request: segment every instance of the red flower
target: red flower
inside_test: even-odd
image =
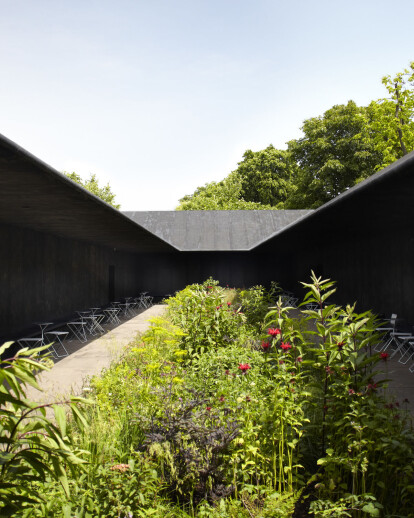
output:
[[[262,341],[261,346],[263,350],[266,350],[270,348],[270,344],[271,343]]]
[[[375,391],[377,388],[377,384],[375,383],[369,383],[367,386],[367,390],[370,390]]]
[[[211,407],[207,406],[206,409],[206,410],[210,412],[211,411]]]
[[[238,368],[243,372],[241,373],[246,373],[250,368],[251,370],[251,366],[250,365],[246,363],[247,364],[239,364]]]
[[[284,360],[279,360],[279,364],[281,365],[285,363]]]
[[[221,401],[219,402],[224,402],[225,400],[225,398],[222,394],[219,399]]]
[[[302,362],[302,360],[303,362],[302,357],[297,357],[296,360],[296,362]]]
[[[352,388],[348,390],[348,394],[351,395],[355,394],[355,392]]]
[[[227,368],[227,370],[225,370],[225,374],[228,375],[230,374],[230,372]]]
[[[380,357],[383,361],[387,361],[387,358],[388,360],[389,354],[387,353],[380,353]]]
[[[292,346],[288,343],[286,343],[282,342],[280,346],[282,350],[286,351],[292,348]]]
[[[231,303],[229,302],[227,302],[227,306],[230,307],[231,305]]]
[[[341,341],[342,342],[338,342],[337,345],[339,351],[341,351],[343,347],[345,344],[345,342]]]
[[[273,336],[273,337],[281,334],[281,333],[280,329],[276,328],[269,328],[268,331],[268,335]]]

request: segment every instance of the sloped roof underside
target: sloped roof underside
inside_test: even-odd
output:
[[[32,155],[16,144],[0,134],[0,222],[26,227],[37,231],[50,233],[62,237],[90,242],[95,244],[132,252],[156,252],[175,251],[172,246],[132,221],[120,212],[101,200],[79,185]]]
[[[149,211],[124,212],[124,214],[143,227],[181,251],[245,251],[253,248],[276,232],[312,212],[308,210],[235,210],[233,211]]]

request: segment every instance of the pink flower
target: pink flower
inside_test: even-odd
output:
[[[276,328],[269,328],[268,331],[268,335],[272,336],[273,337],[281,334],[281,333],[280,329]]]
[[[351,395],[355,394],[354,388],[353,390],[352,388],[348,390],[348,394]]]
[[[270,344],[271,343],[262,341],[261,346],[263,350],[266,350],[270,348]]]
[[[292,346],[288,343],[286,343],[282,342],[280,346],[282,350],[286,351],[292,348]]]
[[[300,363],[300,362],[304,361],[301,359],[303,358],[299,356],[299,357],[296,358],[296,362]]]
[[[239,364],[238,368],[240,369],[238,370],[241,370],[243,374],[247,372],[247,371],[252,368],[251,367],[250,365],[246,363],[247,364]]]

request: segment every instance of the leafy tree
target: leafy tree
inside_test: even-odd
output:
[[[383,161],[376,169],[381,169],[395,161],[414,149],[414,62],[410,62],[410,70],[405,69],[394,77],[388,76],[383,77],[382,82],[385,86],[390,96],[370,103],[369,108],[372,121],[371,125],[373,138],[377,149],[383,156]]]
[[[288,148],[298,165],[297,174],[293,181],[297,184],[297,189],[286,204],[286,208],[315,208],[335,197],[360,181],[370,176],[378,165],[382,163],[382,155],[376,147],[372,138],[368,108],[358,106],[351,100],[345,105],[335,105],[321,116],[305,120],[302,129],[304,134],[302,138],[288,142]]]
[[[303,137],[288,142],[288,151],[277,150],[271,145],[263,150],[255,152],[247,149],[237,169],[221,182],[213,182],[197,189],[193,195],[185,196],[180,202],[179,210],[248,209],[304,209],[317,208],[414,149],[414,61],[409,68],[393,77],[387,76],[382,79],[390,97],[371,102],[368,107],[360,107],[352,100],[346,104],[333,106],[322,115],[305,120],[302,127]]]
[[[74,172],[70,173],[64,172],[67,177],[76,182],[85,188],[93,194],[100,198],[107,203],[113,206],[114,208],[119,209],[120,205],[115,203],[115,194],[111,190],[109,183],[106,186],[102,187],[99,184],[95,174],[91,174],[88,180],[83,180],[78,174]]]
[[[241,196],[242,186],[242,180],[236,174],[232,173],[221,182],[211,182],[202,187],[197,188],[195,192],[191,195],[187,195],[180,199],[180,204],[176,210],[251,210],[270,209],[274,208],[269,205],[265,205],[244,200]]]
[[[234,172],[241,180],[241,195],[246,201],[270,205],[276,208],[283,208],[285,202],[295,190],[292,180],[296,167],[290,152],[276,149],[270,144],[266,149],[255,152],[248,150],[243,154],[243,160],[239,162],[238,167]]]

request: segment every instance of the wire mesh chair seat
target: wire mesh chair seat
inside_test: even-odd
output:
[[[120,319],[118,317],[118,313],[120,312],[120,308],[110,307],[112,308],[107,308],[103,310],[103,312],[106,316],[104,323],[107,323],[116,325],[121,323]]]
[[[414,335],[409,336],[405,337],[401,341],[401,346],[390,356],[392,357],[398,352],[400,353],[400,357],[398,360],[399,363],[405,365],[411,360],[414,355]]]
[[[86,330],[85,332],[86,322],[82,320],[73,320],[75,321],[67,322],[67,324],[66,324],[69,330],[72,337],[77,339],[83,343],[87,342]]]
[[[380,342],[374,346],[374,350],[378,352],[382,352],[386,350],[393,341],[393,335],[395,332],[396,328],[397,314],[392,314],[389,320],[390,324],[389,326],[383,326],[376,328],[376,332],[384,333],[383,338]]]
[[[147,309],[152,306],[153,301],[153,297],[149,296],[147,292],[143,292],[135,299],[137,302],[139,310],[140,309]]]
[[[284,306],[291,306],[296,308],[299,299],[291,292],[285,291],[279,296]]]
[[[50,335],[55,340],[51,340],[53,344],[53,349],[55,353],[57,358],[65,357],[69,355],[69,354],[63,342],[68,337],[69,333],[69,331],[63,331],[55,330],[53,331],[47,331],[46,330],[45,335]],[[62,349],[63,349],[64,353],[64,354],[59,355],[57,351],[57,347],[59,344]]]

